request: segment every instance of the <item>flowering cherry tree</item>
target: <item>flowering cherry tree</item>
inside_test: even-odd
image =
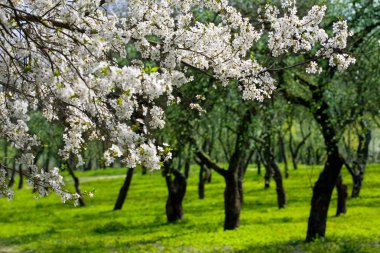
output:
[[[289,53],[311,55],[310,59],[296,66],[304,65],[307,73],[318,73],[322,71],[316,59],[328,59],[330,66],[343,70],[356,60],[343,52],[349,34],[346,21],[338,21],[333,24],[333,33],[330,37],[320,25],[326,10],[325,6],[315,6],[303,17],[298,17],[295,1],[284,0],[280,8],[268,4],[257,15],[262,27],[255,27],[225,0],[132,0],[128,2],[125,18],[119,17],[105,8],[109,3],[103,0],[80,0],[76,1],[56,0],[0,0],[0,134],[22,152],[18,162],[27,165],[31,172],[29,176],[30,181],[41,195],[47,195],[49,187],[61,196],[63,201],[79,198],[62,190],[63,181],[57,168],[47,172],[35,166],[34,155],[40,144],[37,137],[30,134],[27,123],[29,111],[40,110],[48,121],[62,121],[65,126],[63,138],[65,144],[59,154],[66,160],[71,154],[75,155],[78,164],[82,163],[81,151],[90,139],[106,140],[111,143],[104,156],[109,164],[118,156],[128,168],[140,165],[153,169],[159,169],[163,161],[170,159],[170,153],[166,147],[157,143],[151,133],[155,129],[162,129],[165,124],[164,107],[173,103],[180,103],[180,97],[174,91],[192,80],[189,69],[208,71],[219,84],[225,86],[232,80],[237,81],[244,100],[260,100],[270,96],[275,88],[275,81],[271,76],[272,69],[255,60],[249,53],[252,46],[264,35],[268,35],[267,46],[273,57],[281,57]],[[147,68],[141,60],[135,60],[126,66],[119,65],[117,58],[126,56],[126,46],[129,42],[133,44],[144,59],[156,62],[158,67]],[[201,23],[192,15],[195,8],[205,8],[217,14],[216,22]],[[12,197],[13,193],[6,185],[7,168],[3,165],[0,169],[0,196]],[[198,104],[192,104],[190,108],[202,110]]]

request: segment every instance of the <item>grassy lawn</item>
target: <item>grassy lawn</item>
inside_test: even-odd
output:
[[[165,211],[166,191],[164,179],[160,173],[141,175],[140,170],[135,174],[123,211],[111,211],[125,173],[125,169],[109,169],[101,171],[82,172],[78,174],[83,181],[81,188],[88,191],[95,189],[95,198],[87,200],[87,208],[74,207],[70,204],[62,204],[57,196],[34,200],[30,189],[17,190],[14,201],[0,200],[0,252],[261,252],[353,252],[380,252],[380,166],[371,165],[366,172],[364,184],[360,199],[349,199],[347,215],[335,218],[336,198],[335,193],[329,213],[326,240],[307,244],[303,243],[306,233],[312,182],[316,180],[321,167],[302,166],[296,171],[291,170],[290,178],[284,181],[288,199],[288,206],[282,210],[277,209],[274,181],[269,190],[264,190],[263,178],[252,169],[247,172],[244,184],[245,201],[241,215],[241,227],[234,231],[223,232],[223,197],[224,183],[221,177],[214,173],[212,183],[206,185],[206,198],[202,201],[197,199],[197,180],[198,168],[193,166],[184,203],[185,220],[170,225],[166,222]],[[351,190],[351,179],[345,170],[345,180]],[[67,177],[67,183],[71,185],[72,181]]]

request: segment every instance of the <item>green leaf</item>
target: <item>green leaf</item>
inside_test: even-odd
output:
[[[107,66],[103,68],[102,67],[101,72],[106,76],[108,76],[108,70],[109,66]]]
[[[57,83],[56,86],[58,89],[61,89],[65,87],[65,85],[60,83]]]
[[[32,68],[31,65],[27,64],[29,65],[26,65],[23,71],[23,73],[26,73],[31,72]]]
[[[253,60],[255,59],[254,53],[252,51],[250,54],[250,59]]]

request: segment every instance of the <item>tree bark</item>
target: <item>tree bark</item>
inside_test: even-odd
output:
[[[203,174],[204,168],[204,164],[201,164],[200,167],[199,175],[198,192],[198,198],[200,199],[204,199],[205,195],[204,190],[205,192],[205,184]]]
[[[359,197],[362,184],[364,178],[365,168],[367,163],[369,150],[369,146],[371,141],[371,130],[366,128],[366,132],[364,136],[363,135],[359,135],[359,145],[357,154],[358,158],[357,165],[357,171],[353,177],[353,187],[351,197],[355,198]],[[364,128],[364,123],[363,126]]]
[[[224,178],[226,185],[224,193],[225,218],[224,227],[225,230],[232,230],[240,226],[240,219],[241,203],[239,191],[238,186],[238,174],[230,172],[229,170]]]
[[[180,220],[184,218],[184,214],[182,204],[182,202],[186,192],[186,188],[187,184],[185,175],[179,171],[175,169],[170,169],[174,175],[174,181],[170,172],[166,173],[165,177],[168,190],[168,198],[166,204],[166,214],[168,222],[174,222]]]
[[[343,181],[341,174],[338,177],[338,179],[336,185],[338,197],[337,203],[337,207],[336,216],[340,216],[341,214],[345,214],[347,211],[347,204],[346,206],[348,194],[347,189],[347,185],[344,184]]]
[[[15,177],[17,168],[16,159],[13,160],[12,171],[11,176],[9,181],[8,183],[8,187],[10,188],[14,185],[15,181]]]
[[[237,156],[240,152],[235,151],[229,162],[229,168],[227,171],[214,162],[202,151],[198,151],[196,155],[206,166],[214,170],[224,178],[225,182],[224,201],[225,217],[224,226],[224,230],[232,230],[240,225],[240,215],[241,203],[238,182],[238,170],[237,165],[239,164],[239,160]],[[242,190],[242,184],[241,187]]]
[[[19,174],[19,178],[20,176],[19,180],[18,189],[22,189],[23,187],[23,175],[22,166],[20,163],[18,168]]]
[[[279,209],[280,208],[284,208],[286,205],[287,204],[285,191],[283,186],[283,182],[281,172],[279,166],[273,160],[271,163],[271,166],[273,170],[273,177],[275,181],[276,185],[277,201]]]
[[[190,165],[190,157],[188,157],[185,159],[184,174],[187,179],[189,177]]]
[[[343,160],[340,155],[336,147],[328,152],[328,156],[324,168],[317,181],[313,189],[313,197],[312,197],[310,214],[308,223],[308,227],[306,240],[311,241],[317,238],[325,237],[327,215],[329,206],[333,190],[339,176],[341,168],[343,165]]]
[[[263,161],[264,166],[265,170],[264,181],[264,187],[265,189],[269,189],[270,187],[270,179],[272,175],[272,170],[268,163],[265,161]]]
[[[134,168],[128,168],[124,182],[122,186],[119,191],[118,197],[113,210],[121,210],[122,208],[128,193],[129,188],[133,177],[134,172]]]
[[[199,199],[204,199],[205,195],[205,186],[206,182],[209,182],[211,176],[211,172],[204,163],[200,162],[199,180],[198,187],[198,195]]]

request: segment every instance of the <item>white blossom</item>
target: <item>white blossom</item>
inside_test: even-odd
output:
[[[23,154],[18,160],[30,169],[30,182],[43,197],[48,194],[47,189],[52,189],[61,196],[63,202],[70,200],[77,202],[81,196],[68,193],[61,188],[64,184],[57,168],[47,172],[34,164],[34,154],[40,145],[37,137],[30,134],[28,126],[29,112],[38,109],[48,121],[60,120],[65,126],[63,137],[64,145],[59,153],[64,160],[74,154],[78,165],[83,163],[81,153],[90,139],[107,140],[112,147],[103,154],[107,163],[111,163],[118,157],[128,168],[141,165],[151,169],[159,169],[161,162],[170,159],[171,154],[157,144],[151,134],[151,129],[162,129],[165,123],[164,106],[180,102],[181,98],[173,91],[194,80],[189,74],[189,69],[207,70],[218,83],[225,86],[234,80],[239,86],[244,100],[261,100],[270,97],[275,88],[275,81],[269,73],[270,69],[252,57],[247,57],[252,47],[264,34],[263,28],[257,30],[249,19],[245,18],[225,0],[135,0],[125,1],[124,18],[113,13],[110,2],[106,1],[106,9],[99,5],[100,1],[21,0],[12,2],[0,0],[0,22],[2,31],[0,35],[0,134]],[[300,54],[311,51],[317,46],[321,47],[313,57],[329,59],[330,66],[343,70],[355,62],[353,58],[341,52],[347,45],[347,39],[350,35],[345,21],[334,22],[332,38],[320,26],[326,11],[326,6],[315,6],[302,18],[298,17],[295,1],[283,0],[281,11],[273,5],[267,5],[257,20],[270,23],[268,47],[275,58],[290,52]],[[128,43],[132,43],[144,59],[157,62],[156,67],[144,67],[143,61],[134,59],[126,66],[120,66],[113,57],[117,55],[124,57],[127,53],[125,49]],[[220,22],[201,23],[192,15],[195,8],[209,9],[219,16]],[[0,196],[10,197],[14,195],[7,189],[4,171],[0,169]],[[312,73],[320,73],[316,62],[311,62],[305,71]],[[189,107],[202,114],[207,112],[197,103],[192,103]],[[194,100],[208,100],[198,95]],[[162,100],[168,103],[156,103]]]

